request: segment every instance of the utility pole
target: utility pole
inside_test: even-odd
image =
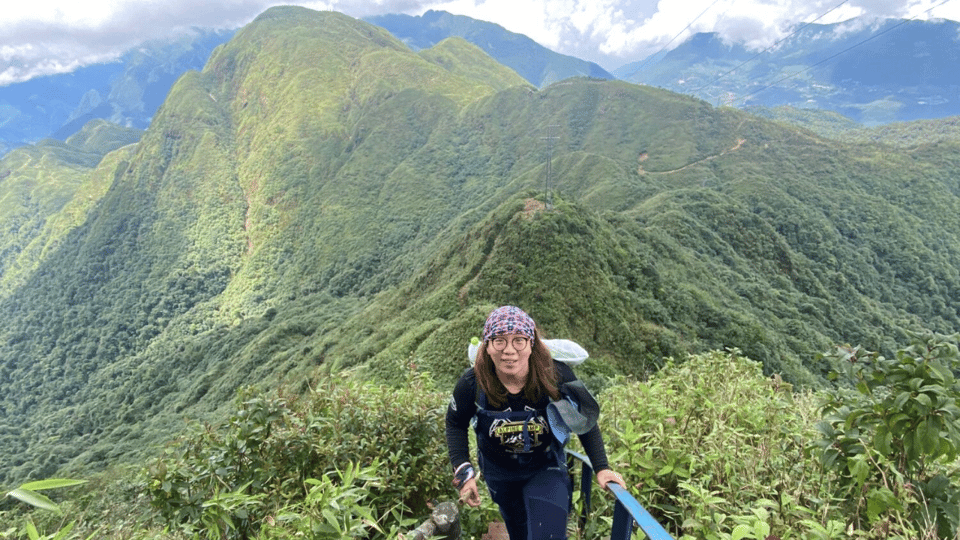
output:
[[[559,139],[559,136],[553,135],[551,134],[554,128],[559,128],[559,125],[549,125],[547,128],[547,136],[541,137],[542,140],[546,140],[548,143],[548,157],[546,165],[545,192],[545,204],[547,210],[553,210],[552,193],[552,161],[553,145],[554,141]]]

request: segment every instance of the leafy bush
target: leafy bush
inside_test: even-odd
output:
[[[881,536],[901,534],[906,537],[953,538],[960,525],[960,474],[954,465],[960,449],[960,381],[955,377],[960,365],[957,343],[958,334],[945,336],[929,333],[914,335],[912,343],[890,359],[857,347],[839,347],[827,357],[835,361],[836,369],[832,376],[855,383],[855,390],[845,387],[835,390],[823,406],[824,420],[820,423],[819,456],[824,467],[836,480],[836,495],[856,529],[869,529]]]
[[[374,496],[371,488],[378,486],[381,480],[376,474],[379,463],[375,462],[368,467],[363,468],[348,462],[344,470],[339,470],[324,474],[321,479],[306,479],[309,489],[303,501],[291,504],[264,518],[263,526],[256,538],[264,539],[311,538],[317,540],[336,540],[346,538],[366,538],[374,531],[386,533],[377,523],[374,514]],[[233,531],[232,517],[246,506],[256,506],[260,497],[247,495],[243,493],[233,493],[207,504],[201,520],[208,535],[214,538],[230,538]]]
[[[45,511],[61,516],[63,513],[59,505],[45,495],[38,492],[46,490],[74,486],[85,483],[83,480],[65,479],[58,478],[26,483],[4,495],[18,500]],[[41,534],[43,527],[38,527],[33,519],[26,519],[19,534],[27,537],[31,540],[60,540],[68,538],[76,525],[75,521],[64,521],[57,525],[55,530],[49,534]],[[17,527],[15,526],[0,532],[0,538],[10,538],[17,534]],[[0,518],[4,514],[0,513]]]
[[[598,397],[602,407],[601,424],[612,466],[623,475],[634,497],[679,538],[694,539],[764,538],[771,533],[783,539],[795,538],[824,525],[813,510],[821,497],[815,464],[804,458],[804,448],[812,436],[816,409],[810,394],[793,394],[789,384],[763,375],[760,364],[741,356],[738,350],[692,355],[682,362],[672,360],[646,383],[623,381],[612,385]],[[610,497],[602,497],[595,515],[611,517]]]
[[[427,502],[449,489],[443,430],[443,413],[447,395],[431,389],[427,376],[411,371],[404,387],[397,388],[349,380],[325,381],[303,398],[264,397],[246,388],[238,394],[235,412],[224,426],[198,426],[148,467],[149,491],[153,504],[167,522],[182,529],[219,538],[249,538],[260,533],[270,539],[300,532],[316,538],[365,536],[382,528],[379,522],[389,521],[392,528],[409,525],[417,517],[426,514]]]
[[[855,347],[842,347],[825,357],[835,362],[834,379],[853,383],[823,394],[796,393],[776,376],[764,377],[760,365],[733,351],[692,355],[682,362],[672,361],[646,383],[618,381],[598,397],[603,409],[601,422],[613,466],[623,474],[638,500],[681,539],[739,540],[745,538],[898,538],[921,539],[956,538],[960,505],[956,460],[960,446],[960,385],[955,374],[960,367],[956,337],[931,334],[919,335],[891,359]],[[602,497],[590,529],[601,536],[609,526],[610,497]]]

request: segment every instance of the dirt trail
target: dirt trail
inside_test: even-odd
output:
[[[746,139],[738,138],[736,145],[726,150],[722,151],[718,154],[711,155],[683,166],[676,169],[664,171],[645,171],[642,166],[643,165],[638,166],[638,173],[641,175],[657,175],[670,174],[682,171],[688,168],[720,157],[732,152],[739,150],[746,141]],[[638,161],[642,162],[647,160],[648,156],[645,152],[640,157]]]

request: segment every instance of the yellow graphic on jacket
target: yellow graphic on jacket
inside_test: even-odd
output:
[[[548,424],[542,416],[536,415],[528,421],[524,420],[514,421],[502,419],[495,420],[491,423],[489,434],[491,438],[495,438],[506,452],[513,453],[528,453],[543,443],[546,439],[545,435],[549,435],[550,431]],[[530,442],[529,449],[525,451],[524,431],[525,425]]]

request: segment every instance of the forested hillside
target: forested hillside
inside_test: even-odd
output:
[[[943,142],[960,141],[960,117],[956,116],[935,119],[893,123],[874,127],[866,127],[837,113],[814,109],[800,109],[785,106],[772,108],[754,107],[746,108],[750,113],[802,127],[827,138],[860,144],[869,144],[873,143],[910,149],[935,146]]]
[[[819,386],[828,368],[816,355],[841,342],[891,353],[915,328],[950,333],[960,324],[960,196],[958,145],[950,141],[905,150],[882,145],[842,143],[733,109],[718,109],[687,96],[623,82],[575,79],[538,90],[473,46],[456,38],[415,54],[384,30],[343,15],[273,7],[215,52],[202,72],[189,72],[178,81],[139,144],[112,152],[91,171],[77,171],[72,185],[104,185],[77,223],[66,219],[76,195],[34,189],[38,203],[17,211],[46,226],[26,229],[4,220],[4,287],[0,301],[0,484],[150,455],[190,418],[219,418],[240,386],[306,388],[311,378],[354,367],[374,378],[396,381],[411,362],[429,371],[443,388],[465,367],[465,347],[493,305],[515,302],[528,310],[550,335],[574,338],[591,350],[597,374],[645,376],[684,352],[735,348],[796,385]],[[552,139],[554,208],[546,208],[543,192],[549,135]],[[15,266],[15,253],[36,241],[51,246],[32,255],[33,267]]]
[[[137,142],[141,134],[139,130],[120,127],[101,120],[91,122],[65,142],[47,139],[38,144],[17,149],[0,159],[0,223],[4,224],[0,237],[0,294],[6,294],[21,284],[47,256],[57,250],[65,234],[82,223],[113,181],[112,176],[94,172],[100,162],[106,165],[125,152],[120,150],[105,161],[105,155],[117,149]],[[124,151],[132,152],[134,148],[129,147]]]

